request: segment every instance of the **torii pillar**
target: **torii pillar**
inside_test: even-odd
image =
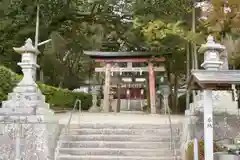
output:
[[[150,100],[151,114],[156,114],[156,95],[155,82],[155,78],[154,67],[152,62],[150,62],[148,63],[149,73],[149,86],[150,96]]]
[[[109,103],[110,97],[110,84],[111,74],[110,76],[111,72],[110,70],[111,68],[111,63],[106,63],[105,66],[105,77],[104,92],[103,107],[103,112],[110,112],[110,101]]]

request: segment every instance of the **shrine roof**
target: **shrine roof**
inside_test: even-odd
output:
[[[240,85],[240,70],[220,70],[216,71],[206,70],[193,70],[189,80],[188,83],[188,89],[200,90],[203,89],[222,90],[227,90],[231,89],[231,85],[233,84]]]
[[[148,57],[155,56],[159,55],[159,53],[153,52],[109,52],[93,51],[84,51],[84,55],[85,54],[89,56],[95,58],[93,57],[100,58],[112,58],[116,57],[123,58],[130,57],[128,58],[135,57]]]

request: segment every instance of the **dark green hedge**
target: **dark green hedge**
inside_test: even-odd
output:
[[[72,109],[76,100],[77,99],[81,100],[82,104],[82,108],[83,110],[87,110],[91,107],[92,103],[92,97],[90,94],[82,93],[76,93],[71,91],[67,89],[63,89],[39,83],[38,84],[39,88],[46,97],[46,101],[50,104],[53,109],[60,109],[58,110],[65,109]],[[7,68],[0,66],[0,100],[2,101],[7,99],[7,94],[12,91],[13,87],[17,84],[18,81],[22,79],[22,76],[16,74]]]
[[[2,66],[0,66],[0,101],[6,100],[7,98],[7,93],[12,92],[13,87],[16,83],[17,79],[16,74],[10,70]]]

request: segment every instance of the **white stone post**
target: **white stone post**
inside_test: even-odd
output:
[[[194,147],[194,160],[199,160],[198,157],[199,157],[198,148],[198,140],[195,138],[193,142],[194,146],[193,149]]]
[[[213,160],[213,105],[212,94],[212,90],[204,90],[203,97],[204,117],[204,144],[205,160]],[[219,69],[223,62],[221,61],[220,60],[219,53],[223,51],[226,48],[220,44],[216,43],[215,42],[213,36],[209,35],[207,39],[207,43],[202,45],[199,51],[200,52],[204,53],[204,61],[201,66],[205,68],[207,70],[214,70],[212,71],[219,70]]]
[[[93,86],[92,89],[92,105],[93,107],[97,107],[97,93],[96,86]]]

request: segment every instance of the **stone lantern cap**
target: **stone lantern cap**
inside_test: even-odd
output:
[[[14,48],[16,47],[13,48],[16,52],[21,54],[26,53],[30,53],[39,54],[40,53],[39,50],[34,47],[31,39],[29,38],[25,41],[25,45],[19,48]]]
[[[200,53],[204,53],[209,50],[217,50],[219,53],[225,50],[226,48],[226,47],[218,43],[216,43],[213,36],[209,35],[207,39],[207,43],[206,44],[202,44],[202,45],[199,50]]]
[[[232,89],[232,84],[240,85],[240,70],[197,70],[193,70],[190,78],[188,82],[188,89],[197,90],[209,89],[214,90],[227,90]]]

